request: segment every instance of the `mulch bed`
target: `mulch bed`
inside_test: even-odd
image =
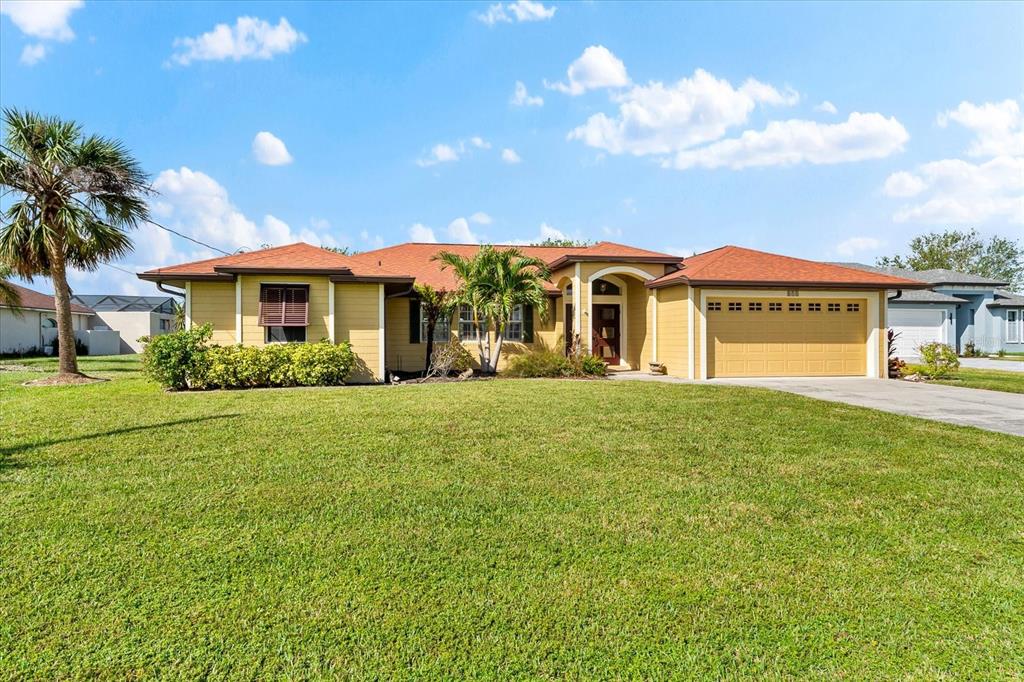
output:
[[[22,385],[31,387],[50,386],[77,385],[89,384],[109,381],[109,379],[92,377],[80,374],[58,374],[43,378],[26,382]]]

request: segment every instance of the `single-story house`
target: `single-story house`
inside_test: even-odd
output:
[[[0,303],[0,354],[42,354],[51,343],[56,333],[56,309],[54,297],[17,285],[11,284],[20,297],[21,311],[16,311]],[[71,307],[73,327],[76,333],[88,330],[90,320],[95,314],[89,307],[80,304],[72,303]]]
[[[516,310],[502,358],[540,347],[564,349],[578,333],[582,346],[617,368],[647,369],[649,363],[661,363],[670,375],[695,379],[746,376],[886,376],[886,303],[889,292],[928,287],[916,280],[730,246],[685,258],[609,242],[579,247],[517,246],[550,266],[548,315],[529,309]],[[355,381],[383,382],[390,371],[420,371],[425,366],[424,325],[413,283],[426,283],[439,288],[455,289],[455,277],[432,258],[444,249],[471,256],[479,246],[458,244],[406,243],[350,256],[300,243],[149,270],[139,275],[141,279],[184,288],[186,325],[211,323],[214,343],[258,345],[292,341],[349,341],[360,361]],[[461,310],[436,331],[438,341],[457,341],[475,348],[477,335],[494,332],[475,328],[469,310]]]
[[[1002,281],[947,269],[915,270],[881,267],[855,263],[843,263],[844,266],[920,281],[928,285],[927,290],[906,290],[889,298],[889,326],[898,332],[897,355],[902,358],[916,358],[919,345],[932,342],[946,343],[961,354],[972,342],[978,351],[988,353],[1005,352],[1024,352],[1024,296],[1003,289],[1007,284]]]
[[[174,331],[174,298],[166,296],[90,295],[76,294],[71,297],[72,302],[88,307],[96,313],[90,324],[91,329],[108,329],[117,330],[120,334],[120,354],[140,353],[143,349],[143,344],[139,341],[140,337],[164,334]]]

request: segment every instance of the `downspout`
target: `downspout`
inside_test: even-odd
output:
[[[183,298],[185,297],[185,292],[166,288],[162,282],[155,282],[156,286],[159,291]]]

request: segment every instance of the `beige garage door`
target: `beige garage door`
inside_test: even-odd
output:
[[[863,376],[866,372],[867,300],[845,299],[746,299],[715,298],[707,300],[708,377],[779,376]]]

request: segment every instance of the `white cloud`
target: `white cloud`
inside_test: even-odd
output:
[[[279,245],[299,241],[300,237],[285,221],[267,213],[260,224],[247,217],[230,201],[227,190],[210,176],[187,167],[163,170],[155,179],[153,187],[159,194],[152,207],[154,213],[173,227],[213,245],[232,251],[240,248],[255,249],[264,244]],[[314,243],[325,243],[324,236],[313,230],[306,230],[304,240]]]
[[[4,0],[0,5],[0,15],[7,15],[22,33],[35,38],[65,42],[73,40],[75,35],[68,23],[71,13],[85,4],[82,0],[52,0],[45,2],[26,0]]]
[[[47,53],[47,47],[43,43],[27,44],[23,49],[20,58],[20,63],[31,66],[44,59]]]
[[[614,238],[619,238],[623,235],[622,229],[618,227],[602,226],[601,230],[603,235],[607,237]]]
[[[815,111],[834,115],[838,113],[837,107],[830,101],[827,100],[822,102],[818,105],[814,107]]]
[[[492,217],[488,214],[484,212],[477,212],[469,217],[469,221],[476,224],[485,225],[490,225],[493,221]]]
[[[527,88],[522,81],[516,81],[515,86],[514,93],[509,103],[515,106],[542,106],[544,102],[543,98],[539,96],[533,96],[529,95]]]
[[[449,145],[441,143],[434,146],[427,157],[419,159],[415,162],[421,167],[428,167],[447,162],[453,162],[459,160],[459,153]]]
[[[384,241],[382,236],[378,234],[372,235],[365,229],[360,232],[360,239],[372,249],[378,249],[384,247]]]
[[[475,136],[471,137],[469,141],[472,146],[481,149],[491,149],[491,144],[479,136]]]
[[[507,164],[517,164],[522,161],[521,157],[518,155],[516,151],[510,148],[506,148],[502,150],[501,157],[503,162]]]
[[[548,239],[566,239],[567,237],[563,232],[551,226],[545,222],[542,222],[540,226],[540,241]]]
[[[257,161],[262,164],[274,166],[290,164],[293,160],[283,141],[267,131],[262,131],[257,133],[252,142],[252,152]]]
[[[489,6],[486,12],[477,15],[478,19],[489,26],[501,23],[543,21],[554,17],[557,7],[545,7],[542,3],[529,0],[516,0],[508,4],[497,3]]]
[[[852,257],[864,252],[870,252],[878,249],[884,244],[881,240],[870,237],[851,237],[837,244],[836,251],[839,255],[847,257]]]
[[[1024,225],[1024,157],[999,156],[984,163],[976,164],[958,159],[949,159],[922,164],[915,175],[906,174],[921,188],[916,194],[927,193],[922,203],[902,207],[892,216],[895,222],[937,223],[942,224],[964,223],[975,224],[998,220]]]
[[[174,47],[179,49],[170,58],[175,63],[186,66],[195,61],[220,61],[229,59],[235,61],[250,59],[270,59],[276,55],[293,51],[297,46],[308,41],[307,35],[294,29],[286,18],[281,18],[276,26],[260,18],[244,16],[237,18],[233,27],[227,24],[217,24],[213,30],[195,37],[175,38]]]
[[[671,246],[666,246],[661,248],[661,251],[668,254],[682,258],[687,258],[701,251],[690,248]]]
[[[409,234],[410,240],[414,242],[435,243],[438,241],[432,229],[420,223],[414,223],[409,229]]]
[[[692,76],[669,85],[658,82],[637,86],[614,99],[619,102],[618,116],[610,117],[603,113],[594,114],[586,122],[569,133],[568,138],[579,140],[590,146],[606,150],[614,154],[628,153],[638,155],[670,153],[719,139],[731,128],[746,123],[751,112],[759,105],[793,105],[800,97],[792,90],[781,91],[751,78],[737,88],[725,79],[719,79],[703,69],[697,69]]]
[[[720,141],[697,149],[679,151],[672,160],[664,161],[664,166],[678,169],[727,167],[737,169],[760,166],[791,165],[800,163],[832,164],[882,158],[902,150],[909,136],[902,124],[893,117],[887,118],[877,113],[861,113],[853,112],[844,123],[826,124],[804,120],[773,121],[762,131],[748,130],[739,137]]]
[[[910,197],[919,194],[927,188],[927,183],[919,177],[905,171],[900,171],[892,174],[887,178],[883,190],[886,195],[892,197]]]
[[[446,229],[446,233],[449,240],[456,243],[469,243],[473,244],[481,242],[479,237],[471,231],[468,221],[464,218],[460,217],[452,221]]]
[[[967,151],[968,155],[989,157],[1004,155],[1019,156],[1024,154],[1024,122],[1019,105],[1015,100],[1008,99],[998,103],[989,102],[979,105],[964,101],[955,109],[941,113],[936,120],[941,127],[946,127],[951,120],[974,132],[975,138]]]
[[[601,45],[594,45],[586,48],[580,56],[567,69],[568,83],[549,83],[545,81],[545,87],[575,96],[582,94],[586,91],[595,89],[627,86],[630,82],[624,63],[609,50]]]

